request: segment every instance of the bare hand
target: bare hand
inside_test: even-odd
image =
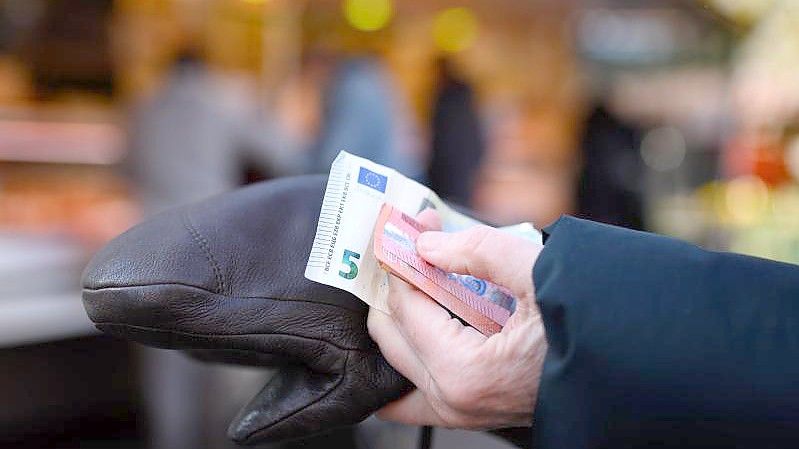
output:
[[[377,415],[384,419],[410,424],[479,429],[531,425],[543,361],[547,348],[542,321],[536,304],[532,279],[532,267],[543,246],[486,226],[479,226],[459,233],[424,232],[417,241],[417,250],[424,259],[448,272],[467,274],[494,282],[511,290],[517,299],[516,310],[500,333],[487,337],[471,327],[465,326],[424,293],[391,275],[388,304],[391,311],[390,316],[371,308],[368,319],[369,332],[391,365],[416,385],[417,389],[380,410]],[[440,229],[439,220],[434,212],[425,211],[417,219],[429,228]]]

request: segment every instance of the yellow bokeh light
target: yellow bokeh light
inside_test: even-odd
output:
[[[476,16],[470,9],[463,7],[456,7],[443,10],[436,15],[433,22],[433,38],[436,45],[440,50],[447,52],[458,52],[468,48],[473,44],[476,39],[478,30],[478,24]]]
[[[342,6],[344,15],[348,23],[355,28],[362,31],[375,31],[385,27],[389,22],[393,14],[393,5],[391,0],[345,0]]]
[[[728,216],[734,225],[745,226],[751,226],[763,220],[768,212],[770,203],[770,192],[767,186],[760,178],[753,176],[743,176],[734,179],[729,182],[726,188],[725,202]]]

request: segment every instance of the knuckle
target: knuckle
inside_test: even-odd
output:
[[[478,225],[466,231],[464,245],[465,257],[464,257],[467,270],[471,272],[480,272],[484,271],[485,267],[490,260],[489,256],[494,249],[492,244],[493,237],[496,230],[485,225]]]
[[[465,244],[470,248],[474,248],[482,245],[485,240],[491,235],[492,228],[485,225],[477,225],[465,231],[466,239]]]

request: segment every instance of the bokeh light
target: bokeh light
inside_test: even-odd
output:
[[[768,188],[764,181],[757,177],[753,176],[743,176],[734,179],[729,182],[726,189],[725,200],[726,212],[732,223],[739,226],[750,226],[755,224],[763,219],[768,210],[770,201],[770,193]]]
[[[775,0],[710,0],[709,3],[715,7],[718,11],[735,20],[748,23],[764,15],[769,9],[773,7]]]
[[[687,150],[685,139],[680,131],[674,127],[666,126],[653,129],[646,134],[641,145],[641,156],[646,165],[654,170],[662,172],[674,170],[681,166],[685,158]]]
[[[393,15],[393,5],[391,0],[345,0],[342,7],[344,15],[348,23],[353,27],[362,31],[375,31],[384,28],[390,21]]]
[[[478,22],[476,16],[470,9],[463,7],[455,7],[446,9],[440,12],[435,16],[433,24],[433,36],[436,46],[441,50],[447,52],[458,52],[467,49],[473,44],[476,39],[478,31]]]

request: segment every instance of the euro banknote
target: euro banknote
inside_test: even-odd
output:
[[[305,277],[313,281],[348,291],[369,305],[387,313],[388,273],[382,268],[373,251],[373,232],[383,204],[388,203],[401,212],[409,216],[415,216],[424,209],[431,208],[436,209],[441,219],[443,232],[454,232],[480,224],[477,220],[456,211],[438,197],[432,190],[392,169],[346,152],[342,150],[332,164],[318,221],[317,228],[305,271]],[[522,223],[500,229],[541,243],[541,233],[531,223]],[[480,287],[480,282],[472,282],[476,289]]]
[[[374,254],[384,269],[418,288],[451,312],[484,334],[489,336],[501,331],[515,307],[515,299],[510,291],[493,283],[467,275],[459,275],[448,273],[424,260],[416,251],[416,240],[421,233],[426,230],[419,222],[398,210],[386,202],[382,207],[373,235]]]

